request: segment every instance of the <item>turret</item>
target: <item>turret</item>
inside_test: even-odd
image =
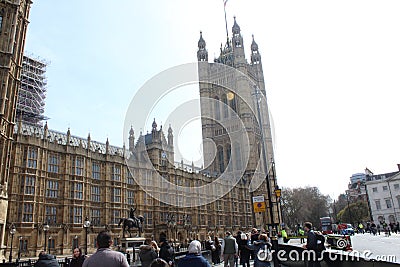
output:
[[[91,137],[89,132],[87,139],[87,149],[89,152],[91,145]]]
[[[236,66],[247,63],[245,57],[244,49],[243,44],[243,38],[241,34],[240,28],[236,21],[236,17],[234,17],[234,24],[232,27],[232,43],[234,58],[234,62],[235,66]]]
[[[208,51],[206,49],[206,43],[202,36],[202,32],[200,30],[200,38],[198,42],[198,48],[197,55],[198,61],[208,61]]]
[[[134,150],[134,143],[135,139],[134,135],[134,131],[132,127],[132,125],[129,132],[129,151],[133,152]]]
[[[107,137],[106,144],[106,154],[109,154],[109,141]]]
[[[258,46],[254,39],[254,35],[252,35],[252,39],[251,50],[251,64],[253,65],[260,64],[261,62],[261,56],[258,49]]]
[[[173,146],[173,131],[171,127],[171,125],[169,125],[168,132],[168,137],[167,135],[168,140],[168,144],[169,146]]]
[[[67,139],[66,144],[67,146],[70,145],[70,139],[71,137],[70,128],[68,128],[67,133]]]

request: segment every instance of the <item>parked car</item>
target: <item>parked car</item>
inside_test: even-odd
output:
[[[347,228],[341,230],[342,234],[345,235],[354,235],[355,233],[355,231],[352,225],[350,224],[346,224]]]

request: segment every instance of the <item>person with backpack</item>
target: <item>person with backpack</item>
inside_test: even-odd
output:
[[[317,233],[312,230],[312,223],[307,221],[304,225],[304,231],[305,229],[307,235],[307,239],[306,244],[303,245],[303,248],[311,251],[312,253],[309,254],[309,258],[307,259],[308,263],[308,267],[321,267],[320,260],[319,262],[324,246],[325,240],[322,234],[321,233]]]
[[[260,234],[259,236],[259,240],[253,242],[253,244],[252,245],[249,241],[247,246],[249,249],[254,251],[255,258],[254,259],[254,267],[270,267],[271,265],[272,256],[271,251],[272,245],[269,241],[268,243],[269,238],[267,234]]]
[[[174,249],[168,243],[166,237],[161,237],[160,240],[160,246],[159,257],[167,262],[170,266],[174,266]]]

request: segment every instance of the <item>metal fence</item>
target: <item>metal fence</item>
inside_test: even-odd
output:
[[[0,267],[33,267],[37,260],[27,259],[29,260],[25,260],[14,262],[6,262],[0,263]],[[65,257],[67,258],[58,258],[56,259],[59,264],[60,267],[68,267],[70,262],[71,258]]]

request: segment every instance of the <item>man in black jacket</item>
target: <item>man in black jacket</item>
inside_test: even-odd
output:
[[[321,254],[318,250],[317,247],[317,239],[316,235],[312,229],[312,223],[307,221],[304,225],[304,229],[306,232],[307,236],[307,240],[306,244],[303,245],[303,248],[308,250],[310,251],[308,260],[308,267],[321,267],[320,263],[318,259],[320,258]]]
[[[39,259],[37,261],[34,265],[34,267],[59,267],[59,264],[53,255],[48,254],[47,255],[45,251],[41,251],[39,255]]]
[[[159,257],[166,261],[170,266],[173,266],[174,264],[174,252],[173,248],[169,245],[165,237],[161,237],[160,240],[160,246]]]

